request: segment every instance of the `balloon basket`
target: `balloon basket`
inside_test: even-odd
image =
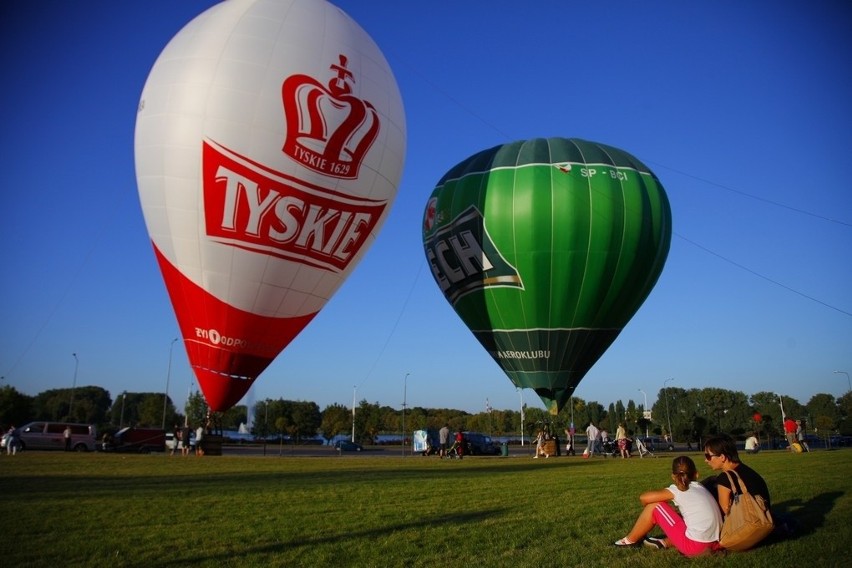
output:
[[[206,434],[202,437],[201,446],[205,456],[222,456],[222,448],[224,436],[220,435]]]

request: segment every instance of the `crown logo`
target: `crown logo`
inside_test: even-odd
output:
[[[377,111],[371,103],[361,100],[352,94],[353,74],[347,67],[347,57],[341,54],[338,63],[330,65],[331,75],[327,87],[312,77],[302,74],[293,75],[285,79],[282,86],[282,95],[287,134],[282,151],[307,168],[326,175],[346,179],[356,179],[364,157],[378,135],[380,123]]]

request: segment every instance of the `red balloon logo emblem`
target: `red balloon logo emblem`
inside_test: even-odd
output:
[[[175,36],[158,58],[143,89],[137,117],[135,149],[139,195],[152,243],[176,314],[192,367],[211,410],[222,411],[237,403],[258,376],[323,307],[372,244],[393,203],[403,168],[406,130],[402,102],[393,74],[375,43],[353,20],[332,4],[315,0],[265,1],[233,0],[216,5],[196,18]]]

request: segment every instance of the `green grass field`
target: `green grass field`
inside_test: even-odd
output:
[[[638,493],[668,485],[672,455],[633,460],[562,458],[532,460],[528,457],[470,457],[461,461],[419,457],[179,457],[25,452],[15,457],[0,456],[0,517],[3,521],[1,562],[4,567],[141,566],[454,566],[477,567],[604,566],[770,566],[774,568],[801,566],[847,566],[852,548],[852,450],[839,450],[796,455],[772,451],[749,457],[746,462],[763,474],[771,488],[775,512],[794,518],[800,527],[792,539],[776,539],[751,552],[686,560],[673,550],[617,549],[610,544],[627,533],[639,511]],[[697,452],[693,454],[703,476],[711,473]]]

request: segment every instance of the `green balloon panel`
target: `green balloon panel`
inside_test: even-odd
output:
[[[650,293],[660,275],[668,253],[671,236],[671,214],[668,199],[657,177],[643,164],[628,153],[613,147],[576,139],[550,138],[511,143],[481,152],[453,167],[438,183],[428,203],[423,226],[424,249],[434,277],[454,309],[517,387],[534,388],[554,414],[563,406],[585,374],[610,345]]]

